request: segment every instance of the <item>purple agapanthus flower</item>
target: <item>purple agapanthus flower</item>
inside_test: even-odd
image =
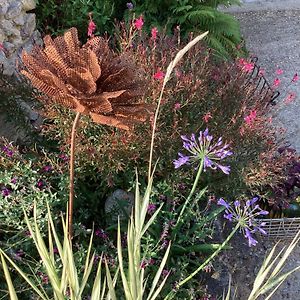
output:
[[[255,246],[258,242],[253,238],[252,234],[258,231],[266,236],[267,232],[263,228],[266,223],[261,221],[260,223],[256,221],[256,217],[261,216],[266,216],[269,212],[261,209],[258,204],[256,204],[259,199],[258,197],[255,197],[246,201],[245,206],[238,200],[234,201],[233,206],[227,202],[222,198],[218,199],[218,204],[225,207],[225,211],[224,218],[230,221],[239,223],[240,228],[244,235],[248,240],[249,246]]]
[[[213,137],[209,133],[207,128],[203,133],[201,130],[197,139],[194,133],[189,137],[183,135],[181,138],[183,141],[183,147],[189,152],[188,156],[178,152],[179,158],[173,161],[174,165],[176,169],[186,164],[188,165],[195,164],[199,165],[202,160],[203,164],[204,172],[207,168],[216,169],[220,169],[224,174],[229,174],[230,170],[230,167],[219,164],[219,160],[220,161],[233,154],[229,149],[229,145],[227,144],[223,145],[222,137],[219,138],[216,143],[212,144]]]

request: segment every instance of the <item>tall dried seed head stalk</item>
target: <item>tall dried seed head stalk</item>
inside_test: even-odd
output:
[[[76,28],[71,28],[62,35],[53,39],[49,36],[44,37],[44,48],[35,46],[30,54],[23,52],[22,59],[26,69],[20,72],[31,81],[33,86],[48,96],[50,101],[60,104],[77,112],[90,115],[94,122],[129,130],[138,122],[144,122],[152,112],[152,106],[142,103],[138,103],[138,98],[144,94],[145,81],[142,77],[141,69],[137,68],[130,56],[126,54],[117,55],[109,48],[108,41],[100,37],[94,37],[81,47]]]

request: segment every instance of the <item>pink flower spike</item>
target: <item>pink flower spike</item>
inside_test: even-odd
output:
[[[165,73],[160,70],[158,70],[153,76],[154,79],[159,80],[163,80],[165,76]]]
[[[299,77],[297,73],[293,76],[292,82],[297,82],[299,79]]]
[[[280,79],[276,78],[273,83],[274,88],[275,87],[278,87],[280,85],[281,81]]]
[[[137,19],[135,19],[134,24],[134,25],[136,29],[141,30],[144,24],[143,17],[141,16]]]
[[[158,29],[155,27],[154,26],[151,30],[151,39],[155,41],[157,38]]]
[[[96,29],[96,24],[92,21],[94,20],[90,20],[88,27],[88,31],[87,35],[90,37],[92,37],[94,32]]]
[[[5,49],[3,44],[1,42],[0,44],[0,51],[4,51]]]
[[[281,69],[277,69],[276,72],[277,75],[279,75],[283,74],[283,70]]]

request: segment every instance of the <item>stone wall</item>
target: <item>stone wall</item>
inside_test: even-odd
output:
[[[30,51],[33,44],[41,44],[41,40],[39,32],[35,30],[36,22],[35,14],[30,12],[35,8],[36,2],[35,0],[0,0],[0,70],[2,69],[3,74],[11,76],[15,73],[17,60],[20,56],[23,49]]]

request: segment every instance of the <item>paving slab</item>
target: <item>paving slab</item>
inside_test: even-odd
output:
[[[300,80],[296,83],[290,83],[295,73],[300,74],[300,0],[286,0],[282,1],[274,0],[261,1],[247,0],[240,6],[234,6],[224,10],[234,15],[236,19],[240,21],[242,34],[245,39],[246,46],[250,53],[259,58],[258,63],[266,72],[266,76],[271,84],[275,78],[279,78],[281,82],[278,89],[281,93],[278,105],[273,112],[275,123],[282,127],[286,130],[286,141],[300,152]],[[295,93],[296,97],[294,101],[288,105],[284,105],[284,101],[290,93]],[[277,75],[275,71],[279,68],[283,70],[283,75]]]
[[[300,75],[300,0],[244,0],[242,6],[233,6],[224,10],[232,14],[240,21],[242,33],[249,51],[254,55],[258,57],[258,63],[266,72],[266,76],[270,83],[273,83],[274,79],[279,78],[281,83],[278,88],[281,94],[273,114],[274,118],[274,122],[286,129],[286,140],[295,148],[300,152],[300,80],[295,84],[290,82],[296,72]],[[290,276],[271,299],[274,300],[300,300],[300,272],[296,272],[294,275]],[[300,265],[300,245],[298,245],[288,260],[286,268],[288,270]],[[287,94],[293,92],[297,95],[295,100],[288,105],[284,104]],[[279,75],[275,73],[279,68],[283,70],[283,74]]]

